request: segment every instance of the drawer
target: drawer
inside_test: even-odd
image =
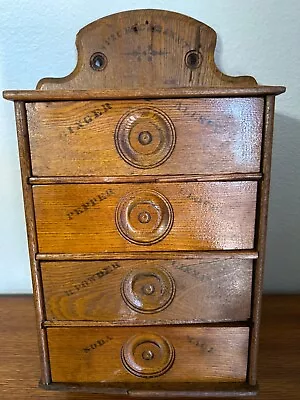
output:
[[[210,174],[259,172],[261,147],[264,100],[260,98],[220,98],[178,99],[142,101],[82,101],[26,103],[33,176],[112,176],[194,174]]]
[[[133,327],[113,328],[49,328],[47,331],[52,378],[53,382],[132,382],[150,380],[165,382],[237,382],[246,380],[248,349],[249,328],[243,327],[209,328],[201,327],[160,327],[150,328]]]
[[[146,324],[236,321],[242,321],[250,319],[252,271],[252,260],[244,259],[225,259],[221,260],[216,258],[207,260],[127,260],[72,262],[42,262],[41,266],[47,319],[51,321],[60,320],[113,321],[120,324]]]
[[[141,184],[74,184],[33,186],[39,253],[89,253],[134,251],[157,250],[212,250],[249,249],[253,248],[257,183],[253,181],[243,182],[221,182]]]

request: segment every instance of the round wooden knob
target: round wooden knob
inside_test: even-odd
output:
[[[166,161],[173,151],[175,144],[175,129],[169,117],[164,113],[157,109],[149,107],[146,107],[132,110],[123,116],[120,120],[116,128],[115,135],[115,145],[120,155],[126,162],[135,167],[140,168],[151,168],[156,167]]]
[[[122,236],[132,243],[146,245],[150,245],[163,239],[169,232],[172,226],[173,220],[173,212],[172,207],[168,200],[159,192],[152,190],[141,190],[131,193],[130,193],[120,200],[116,210],[116,224],[118,229]]]
[[[123,280],[121,284],[121,294],[126,304],[131,308],[140,313],[155,313],[160,311],[169,306],[173,299],[175,294],[175,283],[171,274],[161,267],[150,267],[131,271]]]
[[[147,378],[160,376],[168,371],[172,366],[175,356],[175,350],[169,341],[164,337],[154,334],[149,334],[145,333],[145,334],[135,336],[129,339],[123,346],[121,352],[121,360],[126,369],[131,373],[137,376]]]

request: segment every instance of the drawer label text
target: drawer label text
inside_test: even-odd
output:
[[[87,347],[85,348],[83,348],[83,350],[85,353],[89,353],[89,352],[94,350],[102,346],[113,339],[112,337],[108,336],[105,337],[105,338],[98,340]]]
[[[196,338],[188,336],[188,342],[194,345],[199,348],[203,351],[210,353],[213,352],[214,348],[212,346],[208,346],[208,345],[204,343],[200,340]]]
[[[85,127],[96,119],[103,115],[105,113],[109,111],[112,107],[110,103],[103,103],[100,108],[97,108],[93,110],[83,117],[81,120],[77,121],[72,125],[67,127],[68,133],[72,134],[81,129]]]
[[[86,202],[82,204],[77,208],[74,209],[70,212],[66,214],[69,220],[72,220],[74,217],[79,215],[90,209],[110,196],[114,194],[113,189],[109,189],[102,193],[101,193],[94,197],[90,199]]]
[[[212,119],[205,117],[202,115],[201,115],[199,111],[194,111],[187,106],[180,102],[176,104],[176,108],[177,110],[182,112],[185,116],[190,118],[201,124],[201,125],[212,126],[216,125],[216,121],[213,121]]]
[[[209,208],[214,211],[217,211],[217,208],[208,200],[204,198],[200,195],[193,193],[190,191],[184,188],[183,187],[180,191],[180,193],[188,199],[196,203],[202,208]]]
[[[171,264],[177,269],[195,277],[201,281],[203,282],[205,279],[205,275],[202,274],[200,270],[194,267],[194,265],[185,265],[187,264],[180,265],[180,264],[178,265],[175,261]]]
[[[214,279],[213,275],[209,274],[206,274],[201,271],[201,265],[189,264],[191,265],[183,264],[179,264],[175,261],[172,261],[172,266],[179,270],[184,272],[196,278],[202,282],[207,281],[205,282],[210,281]],[[224,268],[223,268],[219,270],[224,272],[225,268]]]
[[[73,294],[77,293],[83,289],[89,287],[103,277],[109,274],[115,270],[116,269],[121,267],[119,263],[113,263],[109,265],[100,270],[94,274],[84,279],[84,280],[77,284],[75,284],[73,288],[64,292],[68,296],[75,295]]]

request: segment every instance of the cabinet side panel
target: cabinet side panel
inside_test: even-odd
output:
[[[249,361],[248,378],[250,385],[256,385],[257,376],[257,360],[259,340],[259,336],[261,313],[261,307],[263,284],[264,263],[265,253],[268,209],[270,182],[272,147],[274,110],[275,100],[275,96],[266,96],[265,101],[265,109],[262,152],[262,166],[263,180],[259,183],[258,192],[257,219],[256,240],[256,245],[259,255],[254,267],[252,310],[253,326],[250,335],[250,342]]]
[[[30,260],[34,299],[35,304],[38,338],[41,369],[41,383],[46,384],[50,383],[51,379],[49,366],[48,347],[46,334],[46,330],[42,328],[42,324],[44,315],[44,305],[41,278],[39,266],[39,262],[35,260],[35,256],[38,251],[35,220],[32,190],[31,186],[28,182],[28,180],[31,175],[31,166],[26,113],[25,104],[22,102],[15,102],[15,106],[16,124],[18,140],[20,165],[21,170],[24,204]]]

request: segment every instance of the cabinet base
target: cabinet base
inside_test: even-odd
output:
[[[54,383],[48,384],[40,384],[40,387],[49,390],[77,392],[96,393],[106,395],[111,395],[135,397],[158,398],[181,398],[185,397],[196,398],[215,398],[256,396],[258,392],[258,385],[253,386],[248,384],[230,383],[190,383],[178,384],[174,383],[162,384],[145,383],[127,384],[122,383],[118,384],[113,384],[88,383],[86,384]]]

